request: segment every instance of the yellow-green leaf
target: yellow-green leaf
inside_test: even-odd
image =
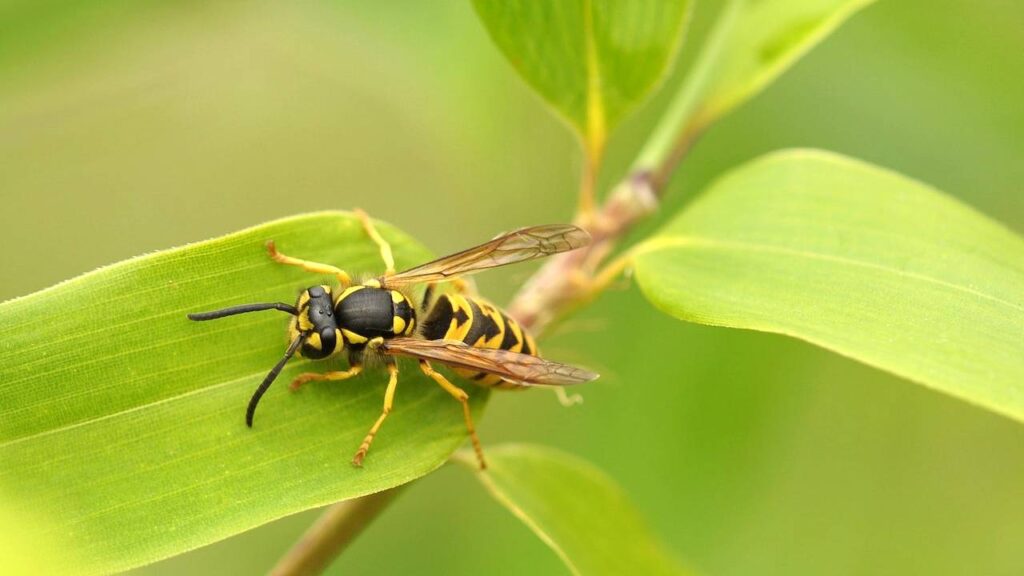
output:
[[[898,174],[830,153],[814,151],[788,151],[757,160],[726,175],[658,234],[638,248],[635,264],[639,286],[655,305],[676,317],[701,323],[776,332],[797,337],[1011,417],[1024,421],[1024,240],[1000,224],[932,188]]]
[[[73,551],[69,551],[59,540],[59,536],[43,542],[34,535],[43,530],[54,531],[54,525],[42,523],[38,516],[23,511],[17,514],[11,513],[11,498],[6,495],[0,495],[0,572],[6,576],[59,576],[62,572],[58,563],[54,561],[55,557],[63,556],[67,558],[73,556]],[[66,564],[74,564],[73,559]]]
[[[488,471],[478,472],[472,455],[459,453],[458,460],[472,469],[491,495],[531,529],[547,545],[551,548],[575,575],[603,575],[642,574],[647,576],[688,574],[671,554],[667,553],[624,492],[614,480],[592,465],[574,456],[548,448],[526,445],[504,445],[488,450]]]
[[[330,280],[269,261],[263,243],[272,238],[284,253],[339,265],[357,276],[381,272],[384,264],[355,217],[346,213],[319,213],[276,221],[220,238],[125,261],[0,306],[0,507],[17,516],[27,515],[55,528],[27,535],[42,542],[59,541],[61,552],[51,559],[66,573],[104,573],[136,566],[207,544],[291,513],[396,486],[426,474],[441,464],[466,436],[459,404],[411,365],[403,365],[393,411],[380,432],[362,470],[349,462],[381,408],[386,376],[373,368],[349,382],[311,383],[291,394],[286,383],[299,372],[343,366],[343,361],[292,361],[261,402],[253,430],[245,427],[244,412],[251,393],[285,350],[288,316],[272,310],[202,323],[187,321],[185,314],[249,302],[294,300],[301,288]],[[392,242],[399,265],[412,265],[428,257],[426,250],[389,226],[381,226],[381,233]],[[478,411],[487,395],[479,389],[469,390]]]
[[[692,68],[637,162],[638,169],[650,169],[660,164],[682,132],[690,137],[703,131],[711,124],[760,92],[855,13],[876,0],[730,0],[723,8],[710,35]]]
[[[569,0],[553,2],[490,0],[473,0],[476,10],[494,42],[521,76],[580,133],[592,155],[599,154],[607,136],[630,110],[643,100],[660,81],[679,46],[689,8],[689,0]]]

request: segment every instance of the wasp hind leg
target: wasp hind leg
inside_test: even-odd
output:
[[[270,257],[276,262],[288,265],[297,266],[309,272],[319,274],[327,274],[334,275],[337,279],[341,287],[345,288],[351,285],[351,278],[346,272],[334,266],[300,259],[285,255],[277,251],[275,244],[273,240],[269,240],[266,245]]]
[[[297,390],[306,383],[312,381],[328,381],[345,380],[355,376],[361,373],[363,368],[361,364],[352,364],[348,370],[340,371],[334,371],[323,373],[303,373],[298,376],[290,383],[289,388],[293,391]]]
[[[419,360],[419,366],[422,371],[436,382],[446,391],[462,404],[463,411],[466,427],[469,433],[481,470],[485,470],[487,467],[480,441],[477,435],[473,421],[468,401],[468,394],[460,388],[454,385],[443,375],[435,371],[427,360]]]
[[[393,255],[390,244],[380,235],[372,221],[366,212],[360,209],[355,209],[354,213],[360,220],[364,229],[368,235],[377,245],[379,249],[381,257],[385,264],[385,277],[395,274],[395,267]]]
[[[475,285],[471,279],[463,278],[455,278],[451,280],[451,284],[454,290],[461,295],[475,295],[477,291]]]
[[[367,434],[353,458],[352,463],[354,466],[361,467],[364,459],[379,429],[390,412],[391,411],[394,397],[397,386],[398,368],[394,362],[390,362],[387,366],[389,374],[389,382],[385,394],[382,413]]]
[[[562,387],[555,387],[554,391],[559,402],[564,407],[571,407],[583,403],[584,399],[580,394],[570,394]]]

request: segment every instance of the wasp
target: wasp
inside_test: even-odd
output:
[[[288,361],[295,355],[310,359],[324,359],[347,352],[348,369],[298,375],[289,385],[294,391],[307,382],[345,380],[361,373],[369,353],[382,358],[389,374],[382,412],[369,430],[351,462],[360,467],[376,435],[392,409],[399,373],[395,356],[417,358],[420,370],[461,403],[465,422],[481,469],[487,466],[469,409],[468,394],[434,369],[431,362],[447,365],[460,375],[481,386],[517,390],[536,385],[569,385],[597,379],[597,373],[540,358],[533,337],[515,320],[490,302],[471,294],[470,285],[461,277],[481,271],[576,249],[590,242],[587,232],[573,225],[547,225],[524,228],[499,236],[487,242],[397,273],[390,244],[382,238],[365,212],[356,211],[366,233],[376,243],[386,269],[382,276],[354,283],[350,275],[336,266],[294,258],[278,251],[272,239],[266,243],[271,259],[321,275],[334,275],[339,286],[317,285],[304,289],[293,306],[282,302],[245,304],[209,312],[188,314],[190,320],[203,321],[264,310],[279,310],[295,316],[288,326],[290,345],[254,392],[246,410],[246,423],[251,429],[257,404]],[[427,284],[418,306],[409,289],[415,284]],[[437,296],[434,286],[448,281],[454,289]]]

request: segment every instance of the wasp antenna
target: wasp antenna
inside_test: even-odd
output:
[[[276,303],[259,303],[240,305],[214,311],[198,313],[191,313],[187,315],[190,320],[199,321],[203,321],[222,318],[229,316],[251,312],[275,309],[294,315],[299,315],[297,310],[294,306],[287,304],[278,302]]]
[[[291,343],[284,356],[271,370],[266,376],[251,398],[246,411],[246,423],[248,427],[252,428],[255,410],[261,398],[282,370],[284,366],[300,346],[305,342],[306,335],[298,335]]]

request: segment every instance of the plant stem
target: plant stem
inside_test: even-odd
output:
[[[508,309],[509,313],[536,334],[540,334],[554,320],[581,303],[592,299],[609,284],[612,276],[628,268],[628,258],[619,258],[608,271],[599,271],[603,262],[615,249],[618,242],[636,223],[657,210],[658,204],[673,173],[701,134],[717,117],[717,113],[702,100],[714,79],[714,68],[731,35],[741,3],[733,0],[724,8],[685,82],[679,89],[634,162],[629,173],[615,188],[603,205],[589,218],[576,217],[576,223],[589,231],[593,239],[588,247],[551,257],[518,292]]]
[[[657,210],[660,198],[673,172],[714,117],[697,107],[710,78],[711,68],[730,29],[737,5],[734,1],[724,12],[697,63],[642,149],[628,174],[599,208],[595,207],[596,181],[603,150],[603,139],[593,148],[584,142],[584,162],[576,224],[590,231],[592,242],[587,247],[553,256],[522,287],[508,308],[509,313],[534,334],[539,334],[565,312],[592,300],[630,265],[630,254],[624,254],[602,269],[602,264],[615,248],[618,242],[636,223]],[[318,575],[393,499],[401,487],[332,505],[271,572],[275,576]]]
[[[528,280],[514,298],[507,311],[524,326],[539,335],[554,320],[576,304],[591,298],[609,282],[594,283],[602,262],[614,251],[618,242],[636,223],[657,210],[660,198],[671,175],[703,130],[703,123],[694,122],[694,118],[685,113],[693,108],[689,82],[664,115],[664,120],[641,153],[627,177],[618,185],[592,218],[578,216],[575,221],[592,235],[591,244],[581,249],[553,256]],[[618,264],[618,272],[626,267],[624,262]],[[668,122],[675,124],[666,128]]]
[[[405,485],[331,505],[276,565],[270,573],[274,576],[312,576],[322,573],[335,557],[343,551],[402,490]]]
[[[600,163],[600,158],[594,156],[589,152],[585,152],[581,173],[579,199],[577,210],[577,218],[585,221],[593,217],[595,208],[596,184],[598,167]]]
[[[732,0],[722,10],[693,67],[638,155],[631,169],[633,173],[648,171],[654,173],[657,188],[662,189],[667,181],[694,141],[718,115],[702,100],[713,80],[716,64],[720,62],[722,53],[728,44],[741,8],[741,2]]]
[[[507,311],[525,327],[538,335],[556,318],[568,310],[592,299],[612,282],[629,264],[628,255],[622,256],[598,273],[598,268],[612,251],[618,241],[635,223],[656,210],[668,176],[681,160],[699,135],[692,122],[686,122],[673,140],[664,138],[664,129],[658,130],[659,145],[646,147],[630,175],[618,185],[604,204],[589,216],[581,210],[575,220],[592,234],[592,243],[584,248],[552,257],[520,290]],[[277,565],[271,573],[275,576],[303,576],[320,574],[394,498],[401,488],[397,488],[341,502],[331,506]],[[587,163],[583,179],[594,178],[598,166]],[[674,105],[666,114],[667,119],[682,120]],[[582,186],[594,186],[592,181]]]

